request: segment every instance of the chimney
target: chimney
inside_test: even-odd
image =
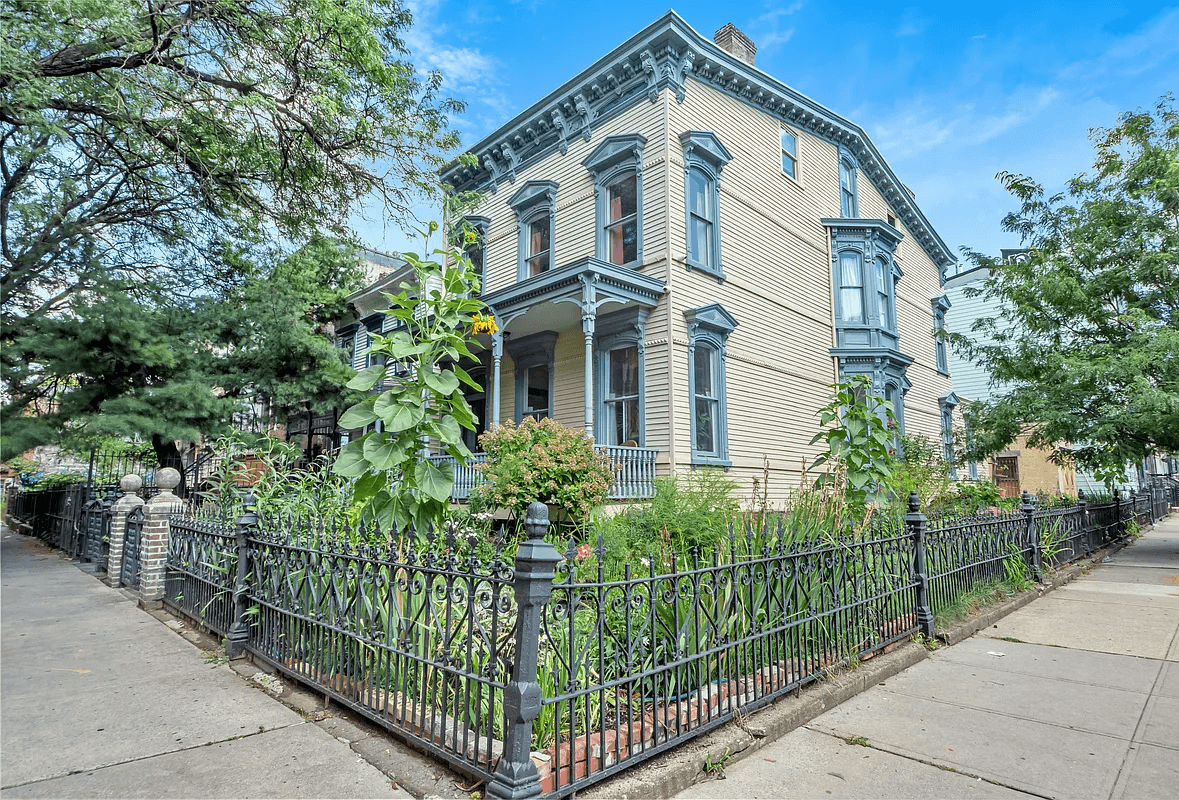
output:
[[[714,42],[722,49],[751,65],[755,67],[755,56],[757,48],[753,42],[732,23],[728,23],[714,34]]]

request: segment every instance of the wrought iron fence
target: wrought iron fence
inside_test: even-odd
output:
[[[143,507],[139,506],[128,512],[125,519],[123,549],[122,558],[120,566],[120,584],[131,589],[138,589],[140,584],[141,555],[142,551],[142,536],[144,517]]]
[[[169,523],[170,529],[164,599],[165,604],[199,622],[218,635],[227,636],[234,619],[234,601],[233,594],[239,554],[235,543],[233,527],[212,514],[203,513],[194,507],[187,512],[171,515]]]
[[[937,611],[947,608],[979,584],[995,582],[1005,578],[1005,562],[1013,556],[1024,559],[1030,564],[1032,560],[1031,545],[1028,537],[1026,516],[1019,512],[1001,512],[954,518],[934,518],[926,538],[928,569],[932,607]]]

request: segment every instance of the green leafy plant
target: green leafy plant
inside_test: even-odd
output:
[[[924,507],[928,510],[936,510],[949,506],[954,496],[954,485],[950,477],[950,466],[945,460],[941,445],[922,435],[901,437],[896,457],[892,459],[892,474],[885,482],[892,500],[904,505],[910,491],[916,491]]]
[[[370,432],[343,447],[333,466],[334,473],[354,480],[354,499],[363,505],[363,514],[386,527],[426,526],[443,522],[453,484],[453,468],[419,457],[424,442],[435,440],[446,454],[465,461],[472,455],[462,439],[464,429],[475,430],[476,419],[463,394],[463,385],[479,391],[480,387],[460,365],[460,360],[474,360],[472,318],[486,309],[485,304],[471,296],[480,284],[468,258],[458,248],[446,247],[432,251],[441,261],[426,260],[413,253],[402,254],[417,276],[413,283],[402,283],[399,293],[386,295],[397,327],[386,335],[373,334],[369,352],[377,363],[359,372],[348,384],[350,389],[376,393],[349,408],[339,420],[343,428],[363,428],[380,420],[382,430]],[[437,223],[431,223],[430,232],[437,230]]]
[[[705,772],[711,776],[716,777],[723,777],[724,769],[731,760],[732,756],[730,748],[726,748],[723,754],[718,757],[708,754],[705,761],[704,768]]]
[[[812,470],[824,465],[827,469],[816,478],[816,487],[845,479],[845,491],[850,502],[863,506],[892,480],[896,454],[896,422],[892,410],[884,399],[872,393],[870,380],[865,376],[851,376],[832,386],[833,393],[827,405],[820,409],[820,424],[826,427],[812,438],[811,444],[824,443],[827,449],[810,464]]]
[[[1021,550],[1013,543],[1008,543],[1007,548],[1008,554],[1003,563],[1005,582],[1017,592],[1023,591],[1031,587],[1033,582],[1031,570]]]
[[[609,459],[595,449],[592,440],[582,431],[566,427],[552,419],[535,420],[526,417],[518,426],[509,421],[486,432],[480,438],[480,444],[486,454],[486,461],[476,467],[487,481],[473,492],[473,504],[488,508],[504,508],[513,512],[518,519],[522,519],[530,502],[541,502],[558,507],[574,525],[581,527],[587,523],[594,508],[606,500],[615,475]]]

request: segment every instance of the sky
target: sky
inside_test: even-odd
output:
[[[1116,125],[1121,112],[1151,109],[1165,92],[1179,92],[1179,2],[1138,1],[890,4],[802,0],[754,3],[679,2],[671,7],[706,38],[731,21],[756,43],[758,68],[865,129],[952,251],[964,245],[990,254],[1019,245],[1018,236],[1002,231],[1001,218],[1018,206],[994,178],[1000,170],[1029,175],[1053,191],[1093,165],[1089,129]],[[546,0],[476,3],[454,0],[409,0],[416,22],[406,37],[418,68],[442,70],[446,94],[468,102],[467,112],[451,120],[466,146],[472,145],[662,15],[670,6],[643,0],[578,2]],[[414,240],[370,210],[353,222],[365,244],[389,252],[415,249]],[[424,203],[419,214],[427,220],[438,213]]]

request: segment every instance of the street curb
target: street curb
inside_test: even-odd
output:
[[[710,777],[704,769],[706,760],[727,765],[750,756],[766,745],[813,720],[825,712],[930,657],[932,652],[912,641],[892,652],[876,656],[854,668],[847,668],[780,699],[738,721],[732,721],[661,755],[577,793],[582,798],[655,798],[665,800]],[[1083,574],[1095,563],[1125,547],[1128,542],[1120,540],[1048,575],[1043,583],[1014,597],[989,605],[970,618],[938,632],[938,640],[949,646],[964,641],[1002,618]]]

